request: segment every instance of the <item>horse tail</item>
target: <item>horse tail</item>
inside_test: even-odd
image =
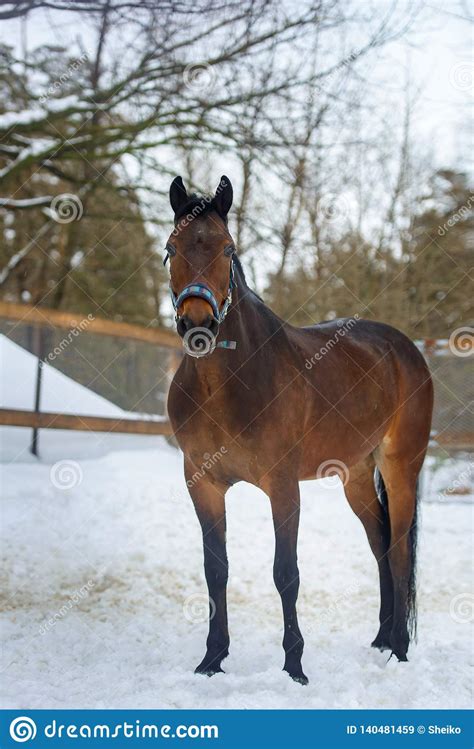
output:
[[[407,616],[407,627],[411,639],[416,639],[417,633],[417,561],[418,528],[419,514],[418,510],[420,497],[420,483],[418,478],[416,483],[415,494],[415,504],[412,522],[410,527],[409,536],[409,544],[411,559],[411,566],[408,587]]]
[[[413,517],[409,531],[408,538],[411,562],[410,574],[408,582],[407,613],[407,628],[411,639],[415,639],[417,632],[417,607],[416,584],[417,556],[418,526],[418,521],[419,515],[418,510],[420,495],[420,483],[417,479],[416,489],[415,504]],[[390,521],[388,501],[388,495],[383,478],[377,467],[375,474],[375,483],[377,495],[383,511],[384,519],[384,531],[388,531],[388,538],[390,535]]]

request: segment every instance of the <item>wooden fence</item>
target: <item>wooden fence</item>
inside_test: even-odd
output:
[[[181,342],[178,336],[172,331],[160,328],[148,328],[125,323],[38,307],[0,302],[0,319],[13,321],[18,324],[31,325],[37,332],[35,351],[38,361],[36,381],[35,406],[34,411],[0,408],[0,425],[33,428],[32,453],[37,453],[38,429],[56,429],[150,435],[172,435],[172,429],[167,417],[133,418],[114,418],[56,413],[46,413],[41,411],[40,404],[43,351],[41,337],[45,328],[53,329],[57,328],[71,331],[79,329],[83,334],[89,333],[152,344],[169,349],[168,369],[170,381],[179,363],[181,356]],[[446,449],[471,449],[474,444],[474,433],[470,428],[453,430],[449,426],[433,431],[432,439],[434,443]],[[418,347],[422,350],[429,361],[431,356],[445,352],[449,353],[448,341],[434,340],[417,341]],[[6,361],[2,366],[9,366]]]
[[[169,330],[158,328],[147,328],[135,325],[98,318],[91,315],[87,316],[32,306],[0,302],[0,319],[13,321],[19,324],[34,326],[37,332],[35,350],[38,360],[35,393],[35,411],[28,411],[16,409],[0,408],[0,425],[34,428],[31,449],[33,453],[37,454],[38,429],[56,429],[153,435],[172,435],[172,428],[167,418],[116,418],[41,412],[40,407],[43,356],[42,343],[42,331],[46,328],[57,328],[71,331],[80,330],[82,334],[93,334],[143,342],[167,348],[170,352],[169,365],[170,380],[179,363],[180,357],[181,342],[177,334]],[[2,366],[9,366],[6,361]]]

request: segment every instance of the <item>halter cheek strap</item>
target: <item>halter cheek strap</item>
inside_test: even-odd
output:
[[[219,324],[222,323],[226,316],[232,300],[232,292],[236,285],[234,278],[234,263],[231,259],[229,284],[227,296],[221,309],[219,309],[219,305],[211,289],[205,284],[201,283],[191,284],[187,286],[181,291],[179,295],[175,295],[170,284],[170,294],[172,302],[176,315],[176,320],[178,320],[178,309],[186,298],[193,297],[202,298],[210,304],[215,319]]]

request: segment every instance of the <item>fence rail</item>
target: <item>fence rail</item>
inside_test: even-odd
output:
[[[70,330],[80,327],[84,323],[84,330],[95,334],[127,339],[149,343],[175,349],[181,349],[180,337],[172,331],[161,328],[148,328],[127,323],[112,321],[90,315],[83,315],[27,305],[0,302],[0,318],[14,321],[22,324],[46,326]]]
[[[172,429],[166,414],[145,419],[141,417],[104,417],[63,413],[47,413],[41,410],[42,363],[49,360],[43,345],[48,332],[56,329],[73,331],[78,329],[85,337],[90,334],[128,341],[127,346],[136,347],[150,344],[162,353],[159,361],[166,374],[160,395],[165,401],[167,389],[181,358],[181,341],[173,331],[160,328],[151,328],[98,318],[92,315],[65,312],[27,305],[0,302],[0,319],[14,323],[11,334],[15,338],[14,331],[22,325],[32,326],[32,343],[27,346],[37,358],[35,406],[33,411],[7,408],[0,408],[0,425],[33,428],[32,450],[36,455],[38,429],[56,429],[148,435],[172,435]],[[433,421],[432,446],[451,451],[472,449],[474,442],[474,432],[464,404],[471,399],[472,385],[467,358],[455,356],[447,340],[426,339],[415,342],[425,355],[431,371],[435,385],[435,412]],[[141,351],[142,370],[151,371],[145,354]],[[77,378],[77,361],[68,372],[73,379]],[[115,392],[122,395],[124,382],[115,383]],[[153,403],[149,404],[149,411],[155,413]],[[113,345],[112,340],[107,346]]]
[[[153,435],[172,435],[172,430],[168,420],[160,420],[124,419],[116,418],[41,412],[0,408],[0,425],[10,426],[68,430]]]
[[[35,390],[35,411],[5,408],[0,408],[0,426],[32,427],[31,453],[38,454],[38,429],[53,429],[146,435],[172,435],[171,424],[167,418],[116,418],[60,413],[48,413],[41,410],[42,365],[45,358],[44,343],[44,330],[58,329],[98,335],[155,345],[169,350],[168,375],[170,381],[179,363],[181,344],[179,337],[172,331],[160,328],[148,328],[132,324],[108,320],[90,315],[85,315],[26,305],[0,302],[0,319],[34,327],[34,352],[38,360]]]
[[[434,443],[448,450],[450,449],[461,450],[472,450],[474,443],[474,431],[460,432],[453,433],[447,429],[440,432],[432,434],[431,438]]]

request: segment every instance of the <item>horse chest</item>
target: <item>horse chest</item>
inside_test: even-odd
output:
[[[212,472],[214,478],[232,482],[240,480],[255,481],[264,469],[261,465],[262,426],[267,414],[264,395],[255,387],[249,387],[243,378],[238,378],[229,371],[227,378],[208,376],[195,380],[179,379],[171,386],[168,409],[175,435],[182,450],[195,466],[200,466],[209,455],[219,454],[219,459],[213,467]]]

